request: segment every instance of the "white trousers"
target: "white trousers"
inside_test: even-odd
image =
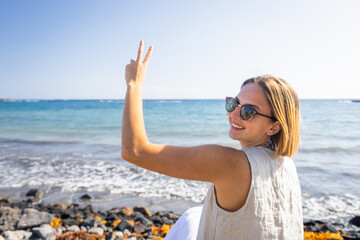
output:
[[[193,207],[184,212],[170,230],[164,239],[165,240],[196,240],[199,224],[202,211],[203,205],[198,205],[200,206]]]

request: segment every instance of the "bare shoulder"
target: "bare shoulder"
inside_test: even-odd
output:
[[[243,151],[234,148],[212,144],[189,147],[185,147],[165,145],[160,145],[149,143],[142,151],[138,153],[136,158],[130,161],[131,162],[141,167],[157,172],[174,177],[192,180],[206,181],[214,183],[227,178],[229,173],[233,173],[247,162],[245,154]]]
[[[236,211],[242,207],[245,203],[250,189],[251,183],[251,168],[246,155],[244,151],[235,149],[236,151],[231,154],[232,156],[228,161],[226,168],[219,178],[214,182],[216,193],[217,202],[220,207],[231,212]]]

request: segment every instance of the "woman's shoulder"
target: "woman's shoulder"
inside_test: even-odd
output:
[[[248,158],[254,158],[252,157],[261,158],[277,158],[274,151],[270,150],[270,149],[259,146],[255,146],[253,147],[241,149],[240,150],[244,152]]]

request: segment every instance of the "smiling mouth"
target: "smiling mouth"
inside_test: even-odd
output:
[[[234,123],[230,124],[233,125],[231,126],[237,129],[245,129],[245,128],[241,126]]]

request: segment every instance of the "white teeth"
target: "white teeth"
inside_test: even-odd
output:
[[[232,122],[232,126],[239,129],[244,129],[244,127],[237,125],[233,123]]]

